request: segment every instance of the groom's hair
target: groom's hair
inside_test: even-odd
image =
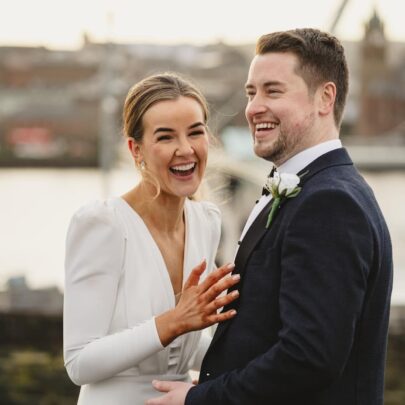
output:
[[[272,33],[261,36],[258,40],[256,46],[256,54],[261,55],[272,52],[289,52],[294,54],[298,58],[299,64],[295,72],[300,75],[306,83],[310,92],[314,93],[319,85],[329,82],[333,82],[336,87],[336,98],[334,106],[334,118],[337,128],[339,128],[341,121],[348,90],[348,69],[343,47],[337,38],[327,33],[316,29],[304,28]]]

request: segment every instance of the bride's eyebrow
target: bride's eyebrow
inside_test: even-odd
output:
[[[159,127],[154,130],[153,135],[157,134],[161,132],[163,132],[168,133],[166,132],[174,133],[175,131],[174,129],[167,127]],[[189,126],[189,129],[191,129],[195,128],[199,126],[206,126],[201,122],[197,122]]]
[[[190,127],[189,125],[189,129],[191,129],[195,128],[199,126],[204,126],[205,128],[205,124],[204,124],[201,122],[196,122],[196,123],[191,125]]]
[[[171,128],[164,127],[160,127],[156,129],[153,133],[154,135],[160,132],[173,132],[175,131]]]

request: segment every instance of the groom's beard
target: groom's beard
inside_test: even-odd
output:
[[[280,122],[279,129],[279,134],[272,144],[260,152],[260,147],[254,148],[256,155],[264,159],[280,165],[299,152],[311,146],[310,142],[310,135],[314,127],[315,115],[312,111],[301,124],[296,126],[290,125],[284,125]]]

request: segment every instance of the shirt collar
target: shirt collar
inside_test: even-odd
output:
[[[316,159],[324,154],[333,150],[341,148],[342,146],[340,139],[337,139],[324,142],[304,150],[301,152],[295,155],[278,167],[277,168],[278,173],[287,173],[296,174],[307,166]]]

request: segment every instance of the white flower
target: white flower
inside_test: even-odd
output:
[[[278,196],[282,197],[284,196],[288,198],[291,193],[295,192],[297,187],[300,182],[300,178],[296,174],[286,173],[279,173],[275,172],[273,177],[268,180],[269,185],[268,189],[273,195],[275,198],[274,194],[278,195]]]
[[[282,199],[287,198],[292,198],[298,195],[302,188],[298,186],[300,182],[300,178],[297,174],[283,173],[279,173],[276,171],[272,177],[268,179],[264,187],[271,193],[274,200],[272,206],[271,210],[269,214],[267,223],[266,228],[270,226],[275,214],[279,207]]]

